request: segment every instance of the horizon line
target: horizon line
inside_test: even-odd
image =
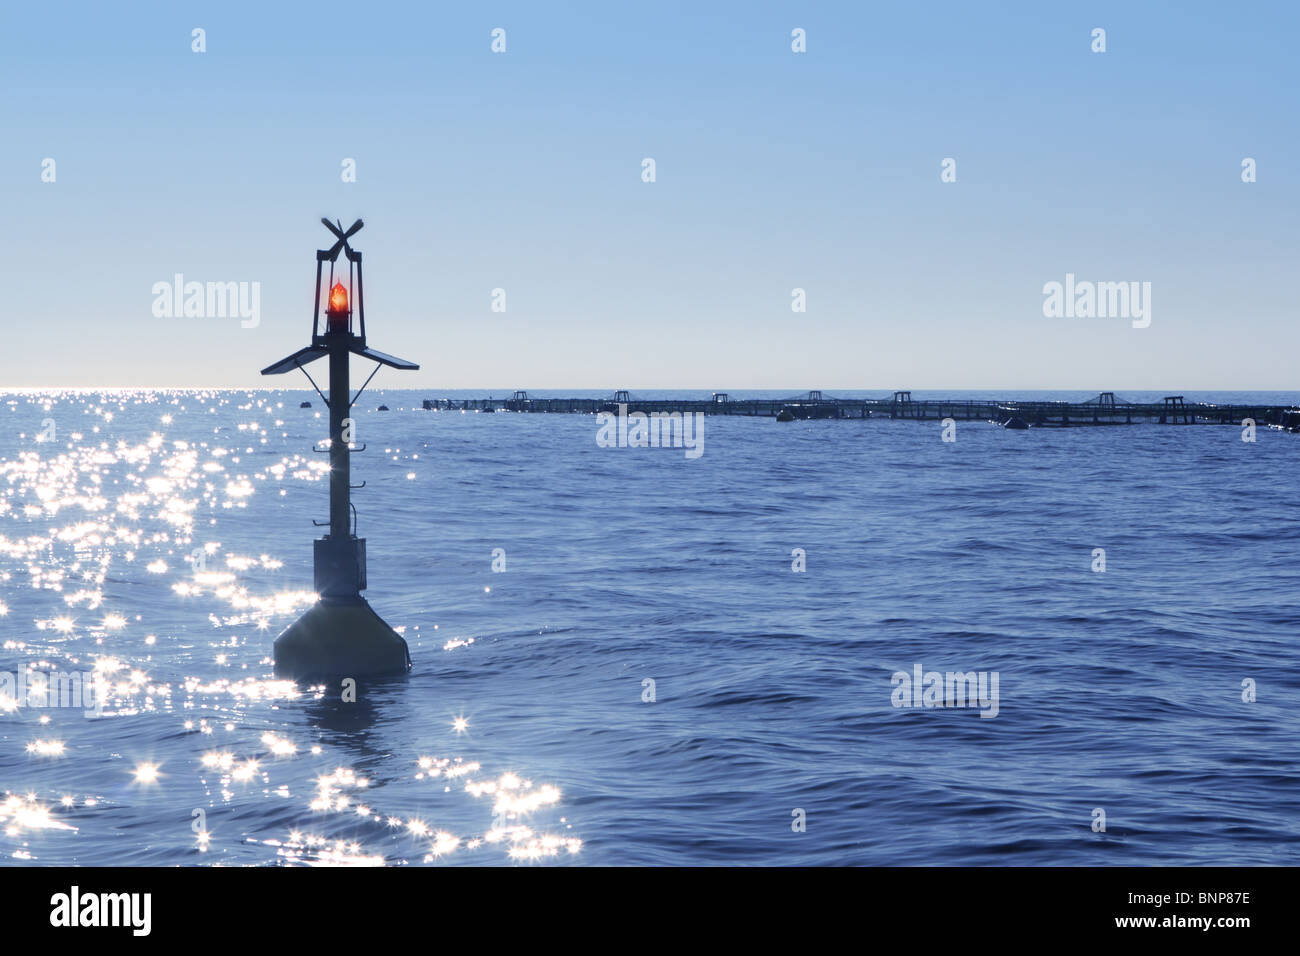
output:
[[[369,387],[369,391],[527,391],[550,392],[571,389],[575,391],[689,391],[713,393],[759,391],[847,391],[862,392],[929,391],[1005,391],[1018,390],[1068,392],[1143,391],[1176,393],[1179,389],[1136,385],[1124,385],[1102,388],[1095,386],[1053,386],[1031,385],[975,386],[927,385],[896,388],[881,386],[824,386],[814,389],[801,385],[749,386],[678,386],[638,385],[624,389],[608,386],[531,386],[527,388],[492,388],[485,386],[435,386]],[[316,392],[311,386],[175,385],[66,385],[0,386],[0,394],[15,394],[58,391],[67,392],[159,391],[179,392],[228,391],[293,391]],[[1183,392],[1300,392],[1300,386],[1284,387],[1216,387],[1204,388],[1180,386]]]

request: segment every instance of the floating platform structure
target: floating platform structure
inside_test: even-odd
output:
[[[1101,392],[1096,399],[1079,402],[997,399],[955,400],[913,399],[910,391],[896,391],[882,398],[833,398],[815,390],[804,396],[781,399],[731,399],[727,393],[714,393],[710,399],[639,399],[623,389],[606,398],[531,398],[526,391],[517,391],[509,398],[463,399],[424,399],[424,410],[453,411],[593,414],[619,411],[653,413],[696,413],[776,418],[780,420],[889,418],[893,419],[1022,422],[1032,427],[1077,427],[1149,423],[1172,424],[1228,424],[1240,426],[1246,418],[1261,426],[1272,425],[1300,431],[1300,410],[1288,405],[1248,405],[1187,402],[1182,395],[1167,396],[1158,401],[1131,402],[1116,398],[1113,392]]]

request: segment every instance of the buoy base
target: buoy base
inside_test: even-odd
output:
[[[343,600],[323,599],[310,608],[274,641],[275,675],[299,680],[371,677],[406,674],[410,668],[409,650],[405,640],[383,621],[363,598]]]

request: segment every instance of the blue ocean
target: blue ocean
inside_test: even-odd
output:
[[[1289,864],[1300,862],[1300,436],[1262,427],[1249,443],[1240,427],[1152,425],[1014,431],[966,420],[943,442],[940,422],[707,417],[698,458],[678,448],[600,448],[594,415],[424,411],[421,399],[485,397],[489,392],[367,390],[355,406],[357,534],[367,539],[369,602],[410,644],[410,677],[363,684],[356,695],[274,678],[272,640],[312,602],[312,543],[327,515],[327,409],[311,390],[116,391],[0,392],[0,858],[10,865],[1014,865]],[[1300,393],[1185,393],[1189,401],[1297,403]],[[1084,393],[1024,393],[1005,397],[1084,400]],[[979,397],[984,393],[915,393],[915,397]]]

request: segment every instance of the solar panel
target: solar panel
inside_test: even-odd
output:
[[[368,347],[362,347],[355,344],[350,346],[350,351],[363,357],[400,370],[419,370],[418,364],[383,353]]]
[[[327,347],[320,345],[312,345],[299,350],[262,370],[261,375],[272,375],[285,373],[306,365],[327,354]]]

